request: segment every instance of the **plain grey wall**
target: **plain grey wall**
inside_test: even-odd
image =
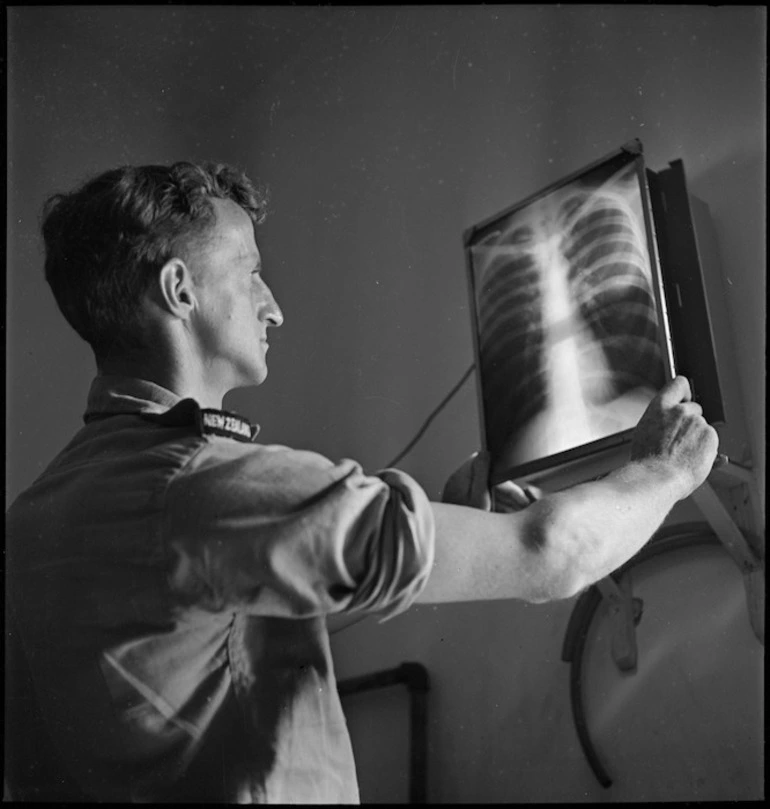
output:
[[[267,276],[287,316],[271,343],[270,375],[264,387],[233,393],[227,403],[262,424],[262,439],[359,459],[371,471],[390,461],[473,360],[462,239],[465,228],[638,136],[653,169],[682,157],[692,189],[711,209],[721,252],[725,290],[752,453],[764,469],[765,167],[765,11],[760,8],[680,6],[302,7],[15,8],[9,17],[8,495],[27,485],[78,427],[93,366],[88,350],[61,320],[43,280],[36,218],[44,196],[114,164],[214,158],[237,163],[273,187],[273,211],[259,235]],[[416,609],[384,625],[369,619],[333,640],[338,673],[343,677],[419,658],[432,674],[429,789],[431,800],[578,800],[755,796],[761,788],[761,650],[748,629],[740,579],[732,563],[718,554],[660,565],[637,583],[648,607],[638,676],[619,681],[599,643],[591,659],[590,707],[621,778],[608,796],[588,772],[574,736],[560,646],[572,602],[543,605],[488,603]],[[479,443],[475,392],[468,382],[402,465],[436,498],[446,477]],[[404,730],[388,700],[370,703],[354,721],[365,795],[382,796],[399,777]],[[684,503],[671,520],[699,517]]]

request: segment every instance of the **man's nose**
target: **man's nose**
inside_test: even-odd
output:
[[[266,307],[265,320],[269,326],[281,326],[284,320],[284,317],[281,309],[271,292]]]

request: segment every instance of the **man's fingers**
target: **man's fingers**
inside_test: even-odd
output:
[[[677,376],[663,387],[659,395],[660,404],[664,407],[670,407],[683,402],[690,402],[692,399],[692,394],[690,384],[687,378],[683,376]]]
[[[710,424],[706,423],[707,439],[712,446],[714,460],[717,460],[720,441],[719,432]],[[722,463],[726,462],[728,459],[726,455],[722,455],[723,460]]]
[[[728,464],[730,459],[726,454],[721,453],[717,453],[714,461],[712,467],[714,469],[718,469]]]
[[[543,489],[530,484],[528,484],[523,487],[526,493],[532,502],[541,499],[544,495]]]
[[[494,501],[496,510],[519,510],[527,507],[532,501],[524,489],[511,481],[506,481],[499,484],[494,487]]]
[[[496,511],[517,511],[526,508],[537,500],[543,498],[543,492],[537,487],[527,484],[521,486],[511,481],[506,481],[494,487],[494,506]]]
[[[703,408],[699,403],[690,401],[688,402],[684,402],[679,405],[678,406],[684,414],[692,416],[702,416],[703,412]]]

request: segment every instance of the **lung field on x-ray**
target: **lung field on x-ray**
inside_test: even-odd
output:
[[[471,248],[476,281],[481,381],[487,438],[495,470],[508,469],[595,441],[634,426],[665,378],[649,258],[642,223],[638,184],[631,166],[597,187],[575,183],[513,213]]]

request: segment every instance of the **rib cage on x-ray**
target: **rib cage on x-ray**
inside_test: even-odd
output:
[[[596,189],[569,187],[511,215],[504,226],[483,238],[473,249],[474,262],[479,269],[478,302],[479,350],[488,448],[499,455],[505,448],[507,464],[521,463],[569,449],[634,426],[649,400],[665,381],[658,331],[658,321],[646,243],[640,217],[629,202],[628,169]]]

